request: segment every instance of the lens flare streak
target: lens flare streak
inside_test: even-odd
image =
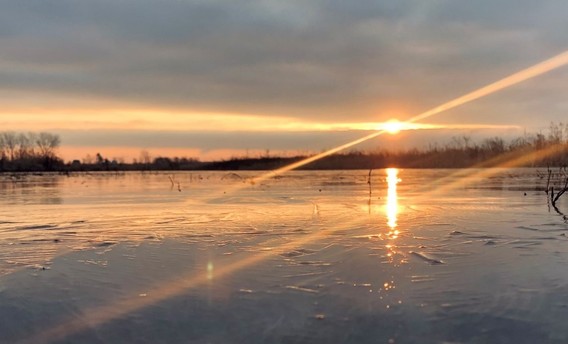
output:
[[[447,102],[441,105],[413,117],[405,122],[401,122],[402,128],[410,124],[433,116],[440,113],[462,105],[525,81],[541,75],[568,64],[568,50],[562,53],[542,62],[511,75],[495,82]],[[264,175],[257,178],[256,183],[289,171],[306,165],[317,160],[367,141],[389,132],[386,130],[382,130],[356,140],[344,144],[314,156],[276,170],[268,172]]]
[[[143,300],[131,298],[115,304],[104,305],[94,309],[86,311],[83,319],[74,319],[31,336],[29,342],[60,340],[70,335],[81,331],[88,327],[94,327],[139,309],[161,301],[179,294],[186,290],[200,285],[208,281],[208,274],[186,275],[180,279],[162,284],[153,291],[152,297],[147,297]],[[409,119],[406,123],[416,122],[488,95],[566,65],[568,61],[568,50],[552,58],[453,100]],[[291,242],[280,247],[274,252],[258,254],[247,259],[237,261],[231,265],[216,269],[216,278],[220,278],[252,265],[277,253],[317,239],[322,235],[327,235],[345,228],[335,228],[327,232],[319,232],[314,235]],[[344,144],[314,156],[274,171],[269,172],[259,177],[254,181],[259,182],[297,168],[379,136],[387,132],[383,130]],[[387,205],[388,225],[392,228],[396,227],[398,204],[393,201],[392,205]],[[396,185],[397,179],[394,184],[393,197],[396,201]]]
[[[450,101],[416,116],[408,120],[407,122],[416,122],[467,103],[509,87],[513,86],[524,81],[531,79],[568,64],[568,50],[562,53],[542,62],[518,72],[493,83]]]

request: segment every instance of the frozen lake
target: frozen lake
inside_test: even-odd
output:
[[[296,171],[255,183],[250,182],[263,172],[105,173],[58,175],[0,176],[0,343],[447,343],[568,343],[568,237],[568,226],[560,214],[549,210],[543,189],[546,183],[534,169],[494,170],[373,170],[369,189],[368,171]],[[568,211],[567,195],[559,207]]]

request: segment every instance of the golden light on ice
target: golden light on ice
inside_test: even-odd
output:
[[[213,279],[213,275],[214,267],[213,263],[210,260],[207,265],[207,278],[208,280],[212,280]]]
[[[386,209],[387,223],[391,229],[391,233],[398,237],[398,231],[394,230],[397,226],[398,206],[397,184],[400,181],[398,177],[399,170],[396,168],[389,168],[386,170],[387,176],[387,180],[388,188]]]
[[[419,121],[478,99],[538,76],[568,64],[568,50],[548,60],[542,62],[483,87],[459,97],[445,103],[411,118],[402,123],[403,129],[410,128]],[[338,152],[375,138],[388,132],[380,126],[375,126],[375,132],[361,138],[346,143],[316,155],[294,163],[276,170],[270,171],[254,179],[255,183],[260,182],[275,176],[303,166]]]
[[[32,335],[26,342],[34,343],[40,341],[45,342],[65,339],[70,335],[108,322],[140,309],[180,294],[186,290],[203,284],[213,272],[213,263],[207,268],[211,274],[185,275],[168,282],[161,281],[152,293],[141,299],[138,294],[133,298],[128,298],[86,310],[81,317],[75,317],[66,322],[53,325]],[[397,126],[393,125],[391,129],[385,128],[375,128],[378,130],[366,136],[331,149],[325,152],[255,178],[254,182],[258,182],[305,165],[322,158],[379,136],[386,132],[397,132],[408,127],[408,125],[489,95],[501,90],[568,64],[568,50],[559,55],[524,70],[450,101],[416,116]],[[351,230],[352,226],[333,228],[329,231],[317,231],[313,233],[277,246],[272,251],[261,251],[254,255],[244,259],[236,260],[230,264],[218,267],[215,271],[217,278],[231,274],[278,254],[283,253],[319,239],[323,236],[341,230]],[[392,233],[398,236],[397,224],[398,206],[397,185],[399,181],[397,168],[387,169],[388,195],[386,209],[388,224]]]

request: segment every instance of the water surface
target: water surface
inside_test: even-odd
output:
[[[567,225],[562,217],[547,207],[543,181],[533,169],[501,170],[374,170],[369,183],[369,171],[292,172],[260,183],[251,183],[260,172],[146,173],[97,173],[69,175],[0,175],[0,342],[93,343],[135,342],[140,343],[329,343],[503,343],[568,342],[568,331],[563,321],[568,313],[568,258]]]

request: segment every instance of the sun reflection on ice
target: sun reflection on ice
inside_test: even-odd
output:
[[[399,170],[396,168],[388,168],[386,171],[387,175],[387,179],[388,189],[386,209],[386,214],[388,221],[387,223],[390,228],[389,236],[393,236],[393,240],[398,237],[399,231],[395,229],[397,227],[398,207],[397,185],[400,180],[398,177]]]
[[[385,254],[383,263],[391,264],[394,269],[389,279],[385,280],[379,290],[380,295],[379,299],[384,303],[387,310],[402,304],[399,294],[395,292],[396,286],[396,277],[398,274],[394,271],[399,269],[405,262],[402,254],[398,250],[397,245],[401,232],[397,229],[398,225],[399,206],[398,201],[397,184],[401,181],[398,177],[399,171],[397,168],[388,168],[386,171],[387,176],[386,180],[387,184],[387,198],[384,210],[386,217],[388,227],[388,231],[382,239],[386,241],[385,248]]]
[[[214,266],[213,262],[209,261],[207,265],[207,278],[208,280],[212,280],[213,278]]]
[[[386,169],[387,178],[386,179],[388,188],[387,191],[387,200],[384,209],[387,221],[388,231],[384,237],[387,242],[385,246],[386,250],[385,258],[390,263],[396,266],[398,266],[404,262],[399,252],[397,252],[397,246],[396,242],[401,233],[398,227],[399,204],[398,203],[397,184],[401,181],[398,177],[399,171],[397,168]]]

